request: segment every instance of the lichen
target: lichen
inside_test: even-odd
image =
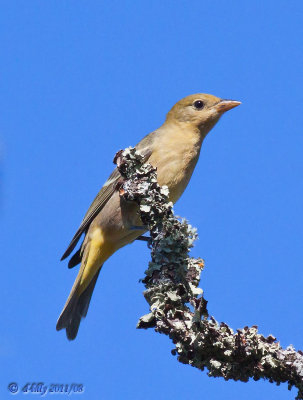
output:
[[[184,219],[180,220],[173,214],[173,205],[169,201],[169,191],[167,187],[160,187],[157,182],[157,170],[145,162],[145,156],[137,152],[135,148],[129,148],[116,154],[115,161],[123,179],[120,188],[120,195],[126,199],[137,203],[143,225],[147,226],[150,233],[150,239],[148,244],[151,249],[151,258],[143,282],[146,288],[144,295],[150,307],[150,312],[139,319],[138,328],[153,328],[158,332],[168,335],[175,345],[172,354],[177,355],[179,361],[197,368],[202,371],[207,368],[209,376],[246,382],[251,378],[258,380],[262,378],[278,384],[287,381],[289,389],[295,387],[299,390],[296,399],[303,399],[303,353],[295,350],[291,345],[284,350],[274,336],[270,335],[266,337],[258,333],[258,326],[246,327],[235,332],[224,322],[219,323],[207,312],[207,302],[203,296],[203,290],[198,287],[201,273],[204,267],[204,260],[189,257],[189,252],[197,238],[197,231]]]

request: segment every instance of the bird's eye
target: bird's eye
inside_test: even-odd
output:
[[[193,104],[194,107],[198,110],[199,110],[203,109],[205,104],[204,103],[202,100],[196,100]]]

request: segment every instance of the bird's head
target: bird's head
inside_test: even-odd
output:
[[[167,122],[171,122],[191,124],[193,128],[199,129],[204,137],[218,121],[225,112],[241,104],[239,101],[222,99],[218,97],[208,94],[193,94],[182,99],[174,105],[172,109],[168,112],[166,120]]]

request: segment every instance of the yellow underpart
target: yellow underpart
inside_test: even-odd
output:
[[[102,229],[98,226],[91,234],[91,239],[89,245],[89,252],[87,258],[81,278],[78,290],[80,295],[86,289],[94,276],[105,261],[115,252],[114,245],[107,240]]]

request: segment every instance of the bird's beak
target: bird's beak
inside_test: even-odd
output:
[[[223,113],[241,104],[241,102],[233,100],[221,100],[215,107],[219,113]]]

